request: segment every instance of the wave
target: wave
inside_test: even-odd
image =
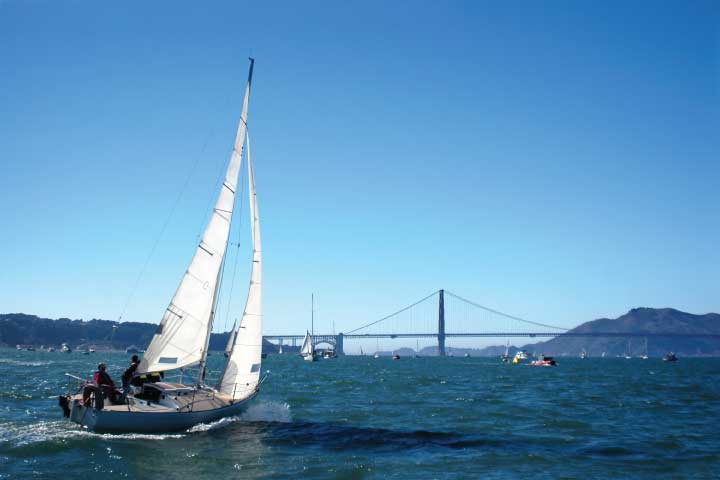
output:
[[[22,361],[11,359],[4,358],[0,358],[0,364],[4,364],[16,366],[35,366],[33,367],[41,366],[45,366],[50,365],[54,363],[53,361]]]
[[[285,403],[269,401],[271,402],[260,402],[252,404],[241,414],[237,416],[225,417],[213,422],[197,424],[187,430],[187,433],[205,432],[222,428],[239,421],[245,422],[276,423],[288,423],[292,421],[289,404]]]

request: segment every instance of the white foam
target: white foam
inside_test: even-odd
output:
[[[43,421],[33,424],[25,424],[10,422],[0,424],[0,443],[10,443],[13,447],[18,447],[36,443],[88,438],[96,438],[108,441],[119,440],[133,440],[137,439],[148,440],[163,440],[173,438],[183,438],[185,434],[141,434],[137,433],[115,434],[99,434],[77,427],[67,421],[56,421],[50,422]]]
[[[266,401],[268,402],[259,402],[252,404],[241,416],[242,421],[254,422],[273,422],[288,423],[292,422],[292,418],[289,404],[282,402]]]
[[[230,417],[225,417],[213,422],[207,423],[202,423],[195,425],[186,431],[189,433],[205,432],[206,431],[213,430],[224,427],[241,419],[235,415]]]

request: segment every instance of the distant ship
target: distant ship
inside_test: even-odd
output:
[[[669,352],[666,356],[663,357],[663,361],[668,362],[674,362],[678,360],[676,356],[673,352]]]
[[[542,355],[537,359],[539,360],[535,360],[530,363],[531,366],[542,366],[544,367],[555,366],[557,365],[555,361],[552,357]]]
[[[522,363],[520,362],[528,359],[527,351],[521,350],[517,352],[516,353],[513,359],[513,364],[517,364]]]

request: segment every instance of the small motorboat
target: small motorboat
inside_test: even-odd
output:
[[[465,353],[464,356],[464,358],[469,358],[470,356],[470,354],[469,353]]]
[[[328,359],[337,358],[337,354],[331,349],[327,349],[322,352],[322,358],[324,359]]]
[[[513,359],[513,364],[517,364],[521,363],[521,361],[529,359],[527,353],[523,350],[521,350],[517,352],[516,353]]]
[[[583,349],[580,355],[581,360],[582,359],[586,359],[588,355],[587,354],[586,350],[584,349]]]
[[[378,359],[380,357],[379,353],[375,353],[373,356],[373,358]]]
[[[538,359],[530,362],[531,367],[532,366],[541,366],[545,367],[552,366],[556,366],[557,364],[553,358],[554,357],[544,356],[546,355],[541,355]]]
[[[666,356],[663,357],[663,361],[668,362],[674,362],[678,360],[676,356],[673,352],[669,352]]]
[[[400,359],[400,355],[395,353],[392,354],[392,359],[394,360],[398,360]]]
[[[61,352],[66,353],[71,353],[72,351],[72,350],[68,345],[67,343],[62,343],[61,346]]]

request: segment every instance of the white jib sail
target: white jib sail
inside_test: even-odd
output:
[[[311,355],[313,352],[313,345],[312,338],[309,332],[306,332],[306,337],[305,337],[301,348],[300,353],[303,356]]]
[[[201,363],[205,360],[211,327],[217,287],[228,240],[244,140],[246,135],[247,115],[253,65],[251,59],[250,72],[245,91],[240,120],[233,149],[224,180],[211,217],[200,242],[175,294],[165,312],[159,326],[146,351],[137,370],[137,374],[153,371],[163,371]]]
[[[260,372],[262,347],[262,307],[261,303],[262,291],[262,258],[259,217],[249,138],[247,138],[247,154],[249,193],[249,206],[251,222],[253,254],[249,289],[244,311],[235,336],[235,341],[217,390],[235,400],[240,400],[250,395],[258,384]]]

